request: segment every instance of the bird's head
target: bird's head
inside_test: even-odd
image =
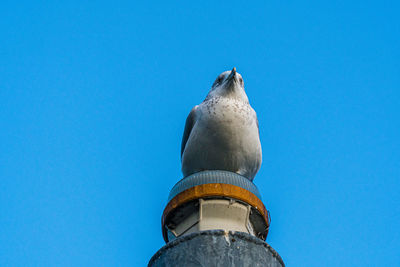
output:
[[[209,99],[218,96],[234,98],[240,99],[244,101],[248,102],[248,99],[244,89],[244,84],[242,76],[237,72],[235,67],[230,71],[226,71],[220,74],[214,82],[208,95],[206,99]]]

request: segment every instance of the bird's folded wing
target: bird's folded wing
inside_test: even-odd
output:
[[[185,127],[182,139],[181,150],[181,160],[185,149],[186,144],[188,140],[192,129],[195,123],[196,111],[198,107],[199,106],[195,106],[191,111],[187,117]]]

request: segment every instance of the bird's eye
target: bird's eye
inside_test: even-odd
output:
[[[242,85],[243,84],[243,80],[240,76],[239,81]]]
[[[220,76],[215,80],[214,85],[220,84],[223,80],[223,76]]]

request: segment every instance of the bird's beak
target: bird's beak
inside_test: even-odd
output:
[[[236,73],[236,68],[234,67],[231,72],[227,79],[228,80],[230,80],[235,77]]]
[[[227,79],[226,78],[227,81],[236,80],[234,79],[236,76],[236,68],[234,67],[231,72]]]

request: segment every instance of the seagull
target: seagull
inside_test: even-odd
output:
[[[181,149],[182,172],[185,177],[200,171],[209,170],[223,170],[233,172],[243,176],[252,182],[261,165],[262,159],[261,143],[260,142],[258,121],[256,113],[249,103],[249,101],[244,89],[244,83],[241,75],[234,68],[230,71],[226,71],[220,74],[213,84],[207,96],[203,102],[193,108],[187,118],[182,140]]]

